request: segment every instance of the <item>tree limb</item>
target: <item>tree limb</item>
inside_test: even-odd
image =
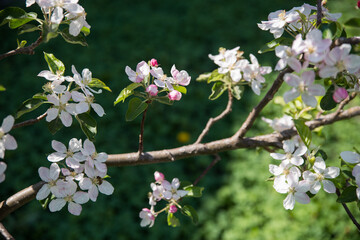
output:
[[[15,124],[14,124],[12,129],[13,129],[26,126],[32,125],[40,121],[47,116],[47,113],[45,113],[43,114],[38,117],[34,119],[26,120],[26,121]]]
[[[34,50],[34,49],[40,45],[43,39],[41,35],[35,42],[30,45],[26,47],[16,49],[0,55],[0,60],[4,59],[4,58],[19,54],[32,55],[35,53]]]
[[[322,20],[321,21],[322,17],[322,0],[317,0],[317,18],[316,25],[318,28],[321,24]]]
[[[3,239],[10,240],[14,240],[14,237],[10,234],[2,223],[0,223],[0,234],[5,238]]]

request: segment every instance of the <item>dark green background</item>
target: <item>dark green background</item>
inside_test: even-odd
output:
[[[256,51],[273,38],[272,34],[260,30],[256,24],[265,19],[270,12],[302,5],[303,1],[275,0],[271,1],[207,0],[177,1],[173,0],[131,1],[92,0],[79,2],[87,12],[87,20],[91,27],[91,34],[87,37],[88,47],[68,44],[59,37],[37,48],[34,56],[13,56],[0,62],[0,82],[8,91],[0,93],[0,119],[15,113],[20,103],[40,91],[45,81],[35,75],[48,68],[41,51],[50,52],[63,61],[67,69],[66,74],[71,76],[71,65],[75,65],[78,71],[88,67],[95,77],[101,79],[112,89],[112,93],[105,92],[97,97],[97,101],[104,107],[106,114],[103,118],[96,117],[99,131],[95,142],[98,152],[117,153],[133,152],[137,150],[140,119],[126,123],[124,116],[128,104],[119,104],[114,108],[113,102],[121,90],[130,83],[124,71],[126,64],[134,69],[139,61],[156,58],[167,73],[174,63],[178,69],[186,69],[192,77],[192,81],[184,98],[172,106],[152,105],[147,116],[145,131],[145,151],[182,146],[176,139],[179,132],[184,131],[190,134],[191,142],[195,141],[209,117],[218,115],[224,108],[227,102],[225,95],[213,103],[207,100],[211,86],[195,82],[197,75],[217,68],[206,55],[216,54],[219,47],[231,48],[240,45],[247,58],[250,53],[254,53],[262,65],[275,66],[276,60],[273,53],[259,55]],[[268,176],[268,164],[273,162],[267,152],[238,150],[220,154],[222,159],[199,184],[205,187],[203,198],[187,201],[199,211],[200,223],[194,227],[188,219],[180,216],[182,227],[176,229],[167,226],[165,216],[158,217],[153,228],[141,228],[138,214],[142,207],[148,207],[147,192],[155,170],[163,171],[169,180],[176,176],[181,180],[194,181],[212,160],[212,156],[204,156],[163,164],[114,168],[109,169],[110,181],[116,188],[112,196],[99,196],[97,202],[84,204],[81,217],[72,216],[65,209],[54,214],[42,209],[38,201],[33,201],[7,217],[3,222],[16,239],[330,239],[358,239],[359,235],[334,196],[321,193],[307,205],[295,204],[295,211],[285,211],[281,204],[285,196],[274,192],[271,182],[265,182]],[[45,121],[36,125],[12,131],[19,145],[18,151],[7,151],[5,160],[8,165],[6,181],[1,184],[0,200],[40,180],[36,170],[41,166],[50,166],[45,156],[52,152],[51,140],[55,139],[67,143],[71,137],[86,139],[76,123],[53,136],[47,131]],[[360,141],[357,134],[358,125],[355,120],[345,125],[340,123],[324,128],[329,132],[322,143],[334,166],[339,166],[338,156],[341,151],[349,150]],[[247,88],[244,99],[234,103],[232,115],[217,123],[210,132],[205,141],[231,136],[241,124],[249,110],[259,101],[259,97],[253,95],[251,90]],[[3,26],[0,30],[0,51],[5,52],[16,47],[16,33]],[[328,1],[335,13],[337,9],[345,10],[348,18],[351,14],[360,14],[354,9],[355,1]],[[258,121],[256,127],[248,135],[271,133],[265,124]],[[264,111],[264,115],[272,117],[282,117],[280,110],[271,104]],[[33,113],[24,116],[19,121],[35,117],[45,112],[47,108],[41,108]],[[27,39],[30,43],[37,38],[37,34],[20,35],[18,40]],[[21,1],[9,1],[18,6],[25,7],[25,3]],[[26,10],[39,11],[35,5]],[[268,81],[274,80],[275,75],[269,75]]]

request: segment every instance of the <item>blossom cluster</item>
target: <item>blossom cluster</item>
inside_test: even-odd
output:
[[[86,13],[83,7],[78,4],[78,0],[26,0],[26,6],[28,7],[32,5],[36,2],[40,7],[43,12],[45,17],[51,24],[57,25],[62,24],[64,17],[66,21],[70,21],[69,28],[69,33],[74,36],[78,35],[83,27],[90,28],[90,25],[86,21]]]
[[[165,91],[169,93],[167,95],[170,100],[174,101],[178,101],[181,99],[182,95],[180,91],[176,90],[176,86],[186,86],[190,84],[191,78],[188,73],[184,70],[179,71],[174,64],[171,69],[171,77],[167,76],[159,65],[156,59],[152,59],[148,62],[142,61],[137,64],[136,71],[132,70],[129,66],[126,66],[125,71],[128,76],[129,80],[135,83],[140,83],[144,84],[145,91],[152,97],[157,96],[159,92]],[[158,90],[158,87],[164,89],[161,91]],[[152,79],[149,77],[152,76]]]
[[[8,133],[12,128],[14,124],[14,119],[15,118],[10,115],[4,119],[0,128],[0,158],[4,160],[5,154],[5,150],[13,150],[17,148],[17,143],[14,137]],[[4,181],[5,179],[5,174],[4,174],[7,167],[6,163],[4,162],[0,162],[0,183]]]
[[[215,62],[219,67],[218,69],[218,73],[223,74],[229,74],[231,80],[235,83],[246,83],[251,85],[251,87],[255,94],[260,95],[260,91],[265,80],[264,75],[269,73],[272,71],[271,67],[261,67],[258,62],[257,58],[252,54],[250,54],[250,59],[251,63],[246,59],[243,58],[243,52],[239,51],[239,46],[229,50],[220,47],[218,55],[214,55],[208,54],[209,58]]]
[[[94,203],[97,199],[99,192],[110,196],[114,190],[113,186],[106,180],[107,174],[107,167],[105,163],[108,157],[105,152],[97,153],[94,143],[86,139],[82,145],[82,141],[72,137],[67,148],[63,143],[53,140],[52,147],[56,152],[49,154],[47,158],[52,163],[50,168],[40,167],[38,172],[40,177],[45,183],[36,195],[36,200],[43,200],[49,197],[50,193],[51,202],[49,204],[49,208],[51,212],[60,211],[68,202],[68,211],[74,215],[80,215],[82,209],[81,204],[87,203],[90,198]]]
[[[178,178],[174,178],[171,183],[166,180],[163,173],[156,171],[154,174],[155,182],[150,185],[152,191],[149,195],[149,199],[150,209],[144,207],[140,213],[139,212],[139,217],[142,219],[140,225],[143,227],[147,226],[152,227],[158,214],[164,211],[169,213],[173,213],[177,212],[179,206],[178,202],[180,199],[188,194],[188,191],[183,190],[179,190],[180,182]],[[157,212],[156,213],[154,208],[157,202],[164,200],[167,202],[167,206],[163,209]]]
[[[98,116],[102,117],[105,113],[103,108],[98,104],[94,102],[95,100],[94,93],[101,93],[101,90],[96,91],[90,87],[92,80],[92,74],[90,70],[86,68],[82,70],[82,75],[79,74],[74,66],[72,66],[72,70],[73,76],[63,76],[64,72],[62,71],[54,72],[47,70],[42,71],[37,75],[50,81],[43,87],[47,93],[46,98],[52,105],[47,111],[46,121],[50,122],[58,118],[59,118],[64,126],[68,127],[72,125],[72,114],[73,116],[87,112],[92,108],[96,112]],[[73,82],[77,86],[70,91],[70,87]],[[70,83],[67,87],[64,83]]]

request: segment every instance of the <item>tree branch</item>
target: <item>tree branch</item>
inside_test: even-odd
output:
[[[40,121],[47,116],[47,113],[45,113],[43,114],[38,117],[34,119],[26,120],[26,121],[15,124],[14,124],[12,129],[18,128],[26,126],[32,125]]]
[[[32,55],[35,53],[34,50],[34,49],[40,45],[43,39],[42,40],[42,36],[40,36],[35,42],[30,45],[26,47],[16,49],[0,55],[0,60],[4,59],[4,58],[19,54]]]
[[[360,42],[360,37],[356,37],[346,38],[342,37],[337,39],[333,42],[333,46],[337,46],[341,45],[345,43],[353,45],[359,44]]]
[[[238,138],[242,138],[246,133],[252,126],[255,120],[264,107],[271,101],[276,93],[279,89],[283,82],[283,78],[286,73],[289,73],[293,71],[289,68],[287,68],[280,72],[280,73],[274,82],[272,86],[261,101],[259,103],[256,107],[254,107],[241,127],[235,135]]]
[[[360,225],[357,221],[353,215],[350,210],[345,203],[341,203],[346,212],[353,223],[357,228],[360,233]],[[339,189],[336,189],[336,192],[337,196],[340,196],[340,192]]]
[[[214,158],[212,162],[210,164],[199,177],[195,180],[193,184],[194,186],[197,185],[197,184],[208,172],[215,164],[221,160],[221,156],[220,158],[219,154],[214,154]]]
[[[321,21],[322,17],[322,0],[317,0],[317,18],[316,25],[318,28],[321,24],[322,20]]]
[[[228,88],[228,102],[226,108],[221,114],[214,118],[210,118],[207,123],[205,128],[204,128],[202,132],[199,136],[195,143],[196,144],[201,142],[206,134],[208,133],[212,125],[223,118],[232,111],[232,105],[233,99],[230,88],[229,90]]]
[[[5,238],[3,239],[10,240],[14,240],[14,237],[10,234],[2,223],[0,223],[0,234]]]
[[[167,162],[171,162],[177,160],[202,155],[210,155],[225,151],[243,148],[270,147],[282,147],[282,141],[288,139],[297,134],[296,128],[292,128],[278,133],[267,134],[249,138],[239,138],[235,135],[231,137],[203,144],[193,144],[177,148],[150,152],[146,152],[139,157],[138,152],[122,154],[110,154],[106,164],[110,167],[115,167],[133,165],[140,165]],[[12,212],[25,204],[35,198],[37,192],[45,182],[39,182],[25,189],[24,189],[0,203],[0,221]],[[338,121],[355,117],[360,115],[360,105],[343,111],[338,114],[334,113],[328,114],[314,120],[306,122],[306,124],[310,129],[314,129],[318,127],[331,124]]]

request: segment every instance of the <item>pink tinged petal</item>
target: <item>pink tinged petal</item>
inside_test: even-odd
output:
[[[69,202],[68,207],[68,211],[72,214],[76,216],[79,216],[81,213],[82,209],[81,205],[73,202]]]
[[[346,89],[344,88],[338,88],[334,91],[333,96],[333,100],[338,103],[339,103],[343,100],[348,97],[348,93]]]
[[[61,153],[66,153],[67,151],[67,150],[66,146],[62,143],[58,141],[54,140],[53,140],[51,144],[53,149],[58,152]]]
[[[330,178],[332,179],[337,177],[337,175],[338,177],[340,173],[340,169],[337,167],[329,167],[325,169],[324,173],[324,177],[326,178]]]
[[[129,66],[126,66],[125,71],[129,78],[129,80],[132,80],[130,81],[135,82],[136,76],[136,72],[132,70]]]
[[[3,137],[4,141],[4,145],[5,149],[11,150],[15,150],[17,147],[17,143],[14,137],[8,134],[7,134]]]
[[[163,88],[165,87],[165,83],[162,81],[157,79],[155,81],[154,79],[154,83],[156,84],[156,86]]]
[[[46,158],[51,162],[58,162],[62,160],[66,157],[66,154],[57,152],[51,154]]]
[[[302,80],[303,80],[305,85],[307,86],[311,85],[314,81],[315,77],[315,72],[313,71],[305,71],[307,72],[303,72],[301,76]]]
[[[315,181],[313,185],[311,186],[310,191],[312,194],[317,194],[321,188],[321,183],[319,181]]]
[[[325,94],[325,89],[322,85],[316,84],[315,84],[310,86],[309,86],[307,91],[308,91],[309,94],[313,96],[324,96]]]
[[[302,99],[305,104],[314,108],[317,106],[317,101],[315,97],[311,95],[309,95],[305,93],[303,93],[301,97],[302,97]]]
[[[349,151],[345,151],[340,153],[341,158],[346,162],[353,164],[359,163],[360,161],[360,155],[354,152]]]
[[[107,172],[107,167],[105,163],[101,163],[96,161],[94,163],[97,170],[99,170],[101,172]]]
[[[296,201],[302,204],[306,204],[310,203],[310,200],[309,196],[305,193],[296,192],[294,195]]]
[[[45,184],[45,186],[44,184],[38,192],[37,191],[36,199],[38,200],[42,200],[46,198],[50,193],[50,189],[48,185],[49,184]]]
[[[76,102],[82,102],[86,100],[86,99],[85,95],[76,91],[74,91],[71,93],[72,99]]]
[[[49,177],[53,180],[54,180],[58,179],[60,172],[60,167],[57,165],[59,164],[53,163],[50,166]]]
[[[91,155],[96,152],[95,146],[90,140],[86,139],[84,142],[84,149],[86,153],[85,155]]]
[[[286,210],[292,210],[294,207],[295,203],[295,199],[294,195],[290,193],[290,195],[289,193],[285,199],[284,198],[283,205]]]
[[[75,202],[79,204],[83,204],[89,201],[89,195],[85,192],[80,191],[76,192],[73,196],[74,203]]]
[[[138,63],[137,68],[137,72],[141,73],[145,78],[150,72],[150,68],[148,64],[144,61],[140,61],[142,62]]]
[[[81,102],[77,104],[76,105],[76,113],[79,114],[87,112],[89,109],[89,104],[86,102]]]
[[[279,160],[283,160],[287,157],[286,156],[285,154],[275,153],[270,153],[270,156],[274,159]]]
[[[98,189],[96,185],[92,185],[89,190],[88,193],[90,200],[94,202],[96,201],[99,193]]]
[[[104,194],[107,195],[111,195],[114,191],[114,187],[107,181],[103,180],[102,184],[97,187],[99,187],[99,191]]]
[[[171,184],[166,180],[165,179],[162,183],[162,187],[163,186],[165,190],[171,191]]]
[[[84,178],[79,181],[79,186],[82,190],[86,190],[90,189],[93,184],[92,183],[91,179],[89,178]]]
[[[100,162],[104,162],[108,159],[108,155],[106,153],[102,152],[98,154],[96,158],[97,161]]]
[[[46,182],[50,182],[51,181],[50,174],[50,170],[48,168],[44,167],[40,167],[38,170],[39,175],[42,180]]]
[[[69,167],[74,169],[78,169],[81,165],[80,163],[71,157],[67,157],[69,158],[66,158],[66,165]]]
[[[63,199],[55,199],[51,201],[49,205],[49,210],[52,212],[59,211],[66,205],[66,201]]]
[[[284,96],[283,96],[285,103],[287,103],[291,101],[301,95],[300,94],[300,93],[294,88],[289,91],[285,92]]]
[[[99,117],[103,117],[101,116],[105,115],[104,108],[103,110],[102,106],[96,103],[92,103],[91,106],[95,112],[96,112]]]
[[[52,121],[58,117],[59,110],[56,108],[51,108],[47,110],[47,114],[46,119],[47,122],[51,122]]]
[[[3,119],[2,125],[1,127],[3,132],[5,133],[9,132],[12,128],[14,124],[15,120],[13,116],[10,115],[8,116],[7,117]]]
[[[300,72],[302,67],[300,61],[297,59],[293,57],[292,57],[287,60],[287,64],[296,72]]]
[[[333,182],[332,182],[328,180],[323,180],[322,182],[324,187],[324,191],[326,191],[328,193],[334,193],[336,192],[336,188]]]
[[[68,112],[62,111],[60,115],[61,122],[62,122],[65,127],[70,127],[72,123],[72,117]]]

